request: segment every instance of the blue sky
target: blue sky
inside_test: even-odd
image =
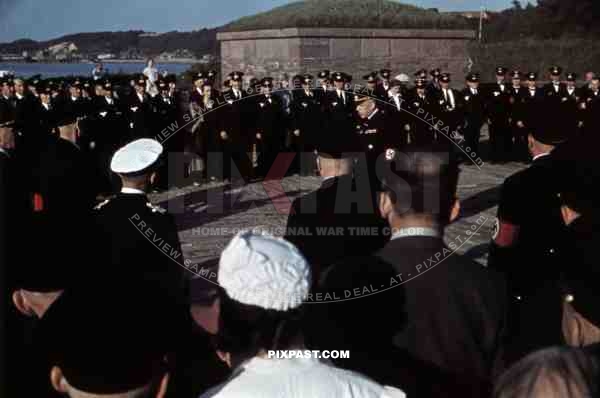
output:
[[[134,30],[141,30],[161,32],[176,30],[183,31],[198,29],[205,27],[215,27],[240,17],[263,11],[291,2],[291,0],[115,0],[0,0],[0,43],[22,38],[30,38],[36,40],[44,40],[71,33],[95,31]],[[478,10],[482,5],[491,10],[500,10],[510,6],[511,0],[405,0],[401,2],[414,4],[424,7],[436,7],[444,11],[467,10]]]

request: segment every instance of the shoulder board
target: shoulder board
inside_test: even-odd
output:
[[[105,200],[94,207],[94,210],[100,210],[105,206],[113,199],[114,199],[114,196],[112,196],[105,199]]]
[[[147,207],[154,213],[166,214],[167,212],[167,210],[159,206],[153,205],[152,203],[148,202],[146,203]]]

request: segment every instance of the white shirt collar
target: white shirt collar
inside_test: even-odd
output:
[[[423,227],[410,227],[408,228],[402,228],[394,231],[391,237],[391,240],[394,240],[407,237],[423,236],[424,237],[435,237],[437,238],[441,236],[439,230],[435,228]]]
[[[2,153],[6,155],[7,156],[9,156],[9,154],[7,150],[2,147],[0,147],[0,153]]]
[[[137,92],[138,99],[139,97],[140,102],[144,102],[144,96],[142,94],[138,93]]]
[[[539,154],[533,157],[532,161],[534,161],[538,159],[539,158],[544,157],[550,155],[550,153],[549,152],[545,153]]]
[[[323,182],[333,179],[337,178],[337,176],[325,176],[327,177],[322,177],[322,182]]]
[[[18,99],[22,99],[23,97],[23,95],[18,94],[20,93],[15,93],[15,94]]]
[[[121,189],[121,193],[126,194],[147,194],[142,190],[128,187],[124,187]]]
[[[378,108],[374,108],[376,109],[369,115],[367,119],[370,120],[371,120],[372,117],[378,112]]]

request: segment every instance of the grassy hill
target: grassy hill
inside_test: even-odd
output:
[[[155,55],[165,51],[172,51],[180,49],[188,49],[197,55],[208,54],[214,54],[217,46],[216,41],[216,29],[203,29],[198,31],[186,32],[173,31],[154,36],[147,36],[141,31],[103,32],[81,33],[73,34],[46,41],[36,41],[25,39],[7,43],[0,43],[0,52],[17,53],[24,51],[31,52],[44,49],[50,46],[63,42],[74,42],[81,52],[88,54],[109,53],[119,53],[123,51],[134,50],[147,55]]]
[[[389,0],[381,0],[381,19],[379,15],[379,0],[305,0],[278,7],[266,12],[241,18],[222,27],[223,31],[236,31],[258,29],[273,29],[289,27],[337,27],[360,28],[429,28],[458,29],[471,28],[470,23],[463,17],[439,13],[434,10],[430,10]]]

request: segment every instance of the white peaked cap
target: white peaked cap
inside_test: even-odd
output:
[[[221,254],[219,265],[218,282],[230,298],[243,304],[257,306],[262,308],[283,311],[289,310],[299,307],[308,296],[312,280],[310,267],[305,258],[294,245],[283,239],[274,237],[268,234],[260,234],[249,231],[242,231],[235,236]]]
[[[142,138],[131,142],[116,151],[112,158],[110,167],[113,172],[120,174],[127,174],[139,172],[153,165],[159,158],[163,151],[163,146],[157,141],[152,139]]]
[[[406,83],[410,81],[410,77],[406,74],[402,73],[395,77],[395,79],[403,83]]]

